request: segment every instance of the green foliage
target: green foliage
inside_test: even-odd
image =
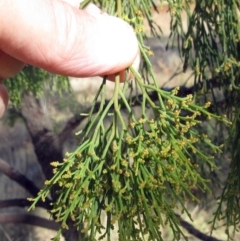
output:
[[[196,6],[192,12],[189,5],[195,1],[168,1],[172,18],[170,41],[175,42],[174,39],[178,38],[181,56],[184,58],[184,71],[190,65],[195,71],[195,77],[197,82],[203,80],[205,89],[207,87],[206,82],[208,78],[217,77],[222,87],[230,85],[235,88],[238,88],[239,70],[240,63],[239,58],[240,23],[239,20],[239,1],[232,0],[228,1],[224,1],[208,0],[210,1],[196,0]],[[184,27],[182,21],[181,12],[186,12],[189,21],[187,31],[184,31]]]
[[[127,96],[127,90],[131,84],[127,82],[121,88],[117,78],[116,82],[114,96],[108,103],[105,98],[106,80],[104,79],[95,99],[88,117],[88,123],[82,131],[78,149],[71,153],[67,153],[64,161],[56,160],[52,163],[54,175],[51,180],[46,181],[46,186],[34,200],[33,207],[40,198],[44,200],[55,184],[60,187],[57,192],[59,198],[53,205],[51,212],[62,225],[62,228],[68,228],[67,220],[71,219],[79,230],[89,236],[89,240],[95,240],[98,232],[110,241],[114,223],[118,224],[119,240],[143,240],[147,237],[151,240],[162,240],[161,232],[158,227],[168,225],[173,229],[174,239],[178,240],[182,234],[177,217],[174,213],[175,208],[181,206],[181,210],[189,214],[183,203],[188,200],[196,201],[196,197],[192,193],[192,188],[198,187],[202,191],[208,190],[207,180],[200,176],[196,159],[212,168],[216,167],[213,161],[213,155],[221,150],[205,135],[200,134],[196,127],[201,123],[200,117],[214,118],[219,121],[231,124],[225,117],[219,116],[208,111],[209,102],[203,105],[190,95],[181,98],[177,96],[178,88],[169,93],[159,88],[148,57],[152,52],[144,43],[145,33],[143,27],[143,17],[147,18],[153,34],[159,35],[160,31],[153,21],[151,15],[151,7],[155,8],[155,1],[141,0],[111,0],[93,1],[85,0],[81,6],[85,6],[90,2],[97,3],[104,11],[122,18],[133,26],[138,38],[143,62],[143,72],[150,82],[148,84],[134,68],[129,69],[134,75],[138,87],[143,95],[141,102],[141,118],[137,119],[133,113],[132,92]],[[239,1],[197,1],[193,12],[189,9],[193,1],[178,1],[168,1],[172,18],[171,25],[172,32],[169,39],[169,45],[175,43],[174,38],[178,38],[178,45],[181,55],[184,59],[184,70],[190,65],[195,71],[195,83],[202,81],[203,85],[202,93],[206,94],[212,87],[206,79],[216,78],[219,84],[224,88],[225,95],[233,99],[228,105],[229,109],[233,107],[237,108],[235,99],[238,93],[239,69],[238,43],[239,37],[239,19],[237,13],[239,6]],[[239,192],[238,163],[233,161],[232,170],[229,175],[229,181],[224,191],[222,200],[227,202],[227,225],[235,225],[238,218],[237,210]],[[181,11],[186,11],[189,20],[187,32],[183,30]],[[157,100],[153,102],[149,95],[149,91],[156,91]],[[112,114],[111,124],[107,127],[103,121]],[[150,108],[155,115],[151,120],[145,112]],[[127,109],[127,122],[123,119],[121,108]],[[98,112],[94,114],[95,106],[98,100],[102,101]],[[238,146],[238,134],[233,134],[234,147]],[[107,216],[107,223],[105,228],[101,217],[104,212]],[[220,218],[222,213],[220,205],[216,218]],[[240,125],[234,120],[233,131]],[[204,144],[204,152],[199,148],[198,143]],[[237,150],[233,155],[233,160],[238,158]],[[61,229],[56,238],[60,235]],[[231,119],[235,118],[234,114]]]
[[[206,81],[210,78],[214,78],[223,91],[226,99],[226,104],[228,117],[232,120],[233,124],[229,132],[229,139],[227,143],[230,148],[231,154],[231,159],[230,170],[226,184],[223,190],[222,194],[219,198],[219,205],[216,211],[213,223],[213,228],[215,228],[218,220],[224,220],[227,227],[226,232],[229,239],[232,239],[229,229],[232,225],[234,232],[239,231],[239,207],[240,203],[239,196],[239,190],[240,184],[239,173],[240,169],[239,162],[239,130],[240,126],[239,117],[240,110],[239,106],[240,86],[240,73],[239,69],[240,65],[240,22],[239,17],[240,1],[231,0],[229,1],[196,1],[196,6],[192,14],[188,14],[189,18],[189,25],[187,33],[180,31],[179,35],[182,39],[181,53],[185,60],[185,67],[190,62],[192,67],[195,71],[196,82],[203,80],[203,88],[206,93],[212,86]],[[178,18],[176,17],[175,23],[172,24],[172,30],[177,30],[175,24]]]
[[[213,156],[221,150],[204,134],[200,133],[199,126],[203,118],[215,118],[215,121],[231,125],[228,144],[232,151],[232,161],[228,181],[223,191],[213,223],[213,228],[219,218],[226,220],[227,230],[231,225],[238,231],[239,219],[239,179],[239,127],[239,100],[240,58],[239,54],[240,26],[239,15],[240,1],[235,0],[198,0],[194,1],[186,0],[167,1],[171,16],[171,31],[167,48],[172,47],[177,41],[180,54],[184,61],[183,71],[191,67],[195,74],[195,84],[202,83],[201,91],[196,87],[193,96],[178,97],[178,87],[171,92],[160,90],[148,56],[153,54],[143,41],[146,37],[143,25],[143,18],[146,18],[154,35],[160,37],[162,31],[152,19],[152,9],[163,1],[143,0],[85,0],[81,6],[85,7],[90,1],[99,5],[103,11],[122,18],[133,26],[139,41],[139,46],[143,62],[140,74],[131,67],[130,71],[135,75],[136,87],[142,92],[140,120],[135,116],[133,110],[133,84],[126,81],[122,88],[117,78],[113,97],[109,102],[105,98],[106,82],[105,78],[94,100],[91,110],[88,114],[88,123],[81,133],[75,133],[80,142],[78,148],[73,153],[67,153],[64,160],[56,160],[52,163],[54,175],[52,179],[46,181],[46,186],[33,201],[32,208],[39,199],[45,199],[54,186],[58,185],[58,199],[53,204],[51,212],[61,224],[62,228],[68,228],[66,220],[71,219],[79,230],[87,235],[90,240],[95,240],[97,232],[110,241],[114,223],[118,226],[119,240],[163,240],[159,228],[168,225],[173,231],[175,241],[184,236],[179,226],[179,221],[174,212],[178,206],[190,216],[185,206],[186,200],[198,201],[191,190],[196,187],[204,192],[208,190],[208,180],[200,175],[200,169],[207,166],[211,169],[216,168]],[[12,81],[8,79],[7,84],[11,94],[10,98],[13,105],[19,108],[24,92],[31,92],[39,98],[48,82],[51,89],[63,91],[70,87],[66,78],[53,76],[39,69],[28,67]],[[213,92],[213,83],[211,79],[224,91],[229,122],[225,117],[213,113],[212,109],[219,113]],[[210,92],[213,97],[213,104],[207,101],[204,105],[199,100],[199,95],[206,97]],[[188,26],[185,32],[181,12],[185,12],[188,17]],[[153,90],[158,98],[153,102],[149,94]],[[101,218],[102,213],[106,213],[107,221],[106,226]],[[146,112],[150,108],[155,118],[149,118]],[[94,113],[97,101],[101,103],[98,112]],[[111,117],[111,124],[107,126],[104,120]],[[123,117],[121,111],[124,107],[127,121]],[[216,107],[209,110],[210,105]],[[60,237],[61,229],[56,238]],[[193,2],[195,7],[191,9]]]
[[[31,93],[38,98],[43,94],[46,89],[50,89],[50,93],[58,92],[61,96],[61,94],[66,91],[70,91],[70,85],[67,77],[61,76],[57,76],[50,73],[41,69],[30,66],[26,66],[17,76],[7,80],[4,83],[9,91],[9,97],[12,107],[17,108],[21,108],[22,99],[25,93]]]
[[[191,189],[197,187],[204,191],[208,190],[207,181],[200,176],[197,170],[197,165],[192,160],[192,153],[214,168],[213,157],[203,153],[194,146],[198,142],[204,142],[213,153],[221,150],[206,137],[196,132],[194,127],[200,123],[196,118],[202,115],[213,116],[224,122],[223,118],[217,117],[207,111],[208,103],[202,107],[195,105],[191,95],[184,98],[177,97],[177,88],[170,93],[161,90],[151,85],[144,84],[139,74],[132,69],[139,85],[144,93],[142,103],[142,117],[137,121],[125,96],[127,82],[121,91],[117,81],[113,99],[105,106],[105,93],[106,81],[104,80],[90,112],[88,122],[78,148],[75,152],[67,154],[63,162],[53,162],[55,176],[50,180],[46,181],[46,188],[40,192],[34,203],[42,197],[43,201],[54,184],[60,186],[58,201],[54,203],[51,212],[62,225],[62,228],[68,228],[67,223],[68,218],[72,219],[79,231],[90,234],[88,240],[95,240],[96,234],[104,232],[101,237],[107,236],[112,241],[111,232],[113,224],[117,223],[119,230],[119,240],[142,240],[146,235],[152,240],[163,240],[158,226],[169,224],[173,230],[175,239],[179,239],[182,234],[179,223],[174,213],[174,209],[179,202],[183,212],[188,212],[183,203],[188,200],[196,201],[196,197],[192,194]],[[148,88],[157,90],[159,98],[157,104],[153,103],[146,92]],[[111,124],[108,128],[104,124],[104,119],[108,114],[113,105],[114,111]],[[120,109],[125,105],[128,111],[127,124],[123,121]],[[150,120],[145,112],[148,105],[152,108],[155,118]],[[101,96],[101,106],[96,115],[92,114],[99,96]],[[101,220],[101,215],[106,212],[107,216],[106,230]],[[189,116],[181,116],[182,111],[189,111]],[[90,132],[95,125],[94,133]],[[83,230],[81,223],[86,224]]]
[[[213,222],[213,227],[214,229],[218,220],[225,220],[227,228],[226,232],[229,238],[229,239],[233,240],[230,232],[229,231],[229,227],[233,226],[233,232],[239,232],[240,224],[240,205],[239,207],[240,201],[240,180],[239,176],[240,170],[240,164],[239,160],[240,156],[240,141],[239,143],[240,137],[240,114],[239,109],[235,114],[233,126],[230,133],[229,144],[233,147],[232,149],[230,169],[228,176],[227,182],[219,199],[219,204],[217,209],[215,215]]]

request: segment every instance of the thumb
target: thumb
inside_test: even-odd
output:
[[[32,1],[26,0],[8,0],[5,6],[0,8],[1,23],[0,30],[0,48],[12,56],[26,63],[43,68],[51,72],[64,75],[78,77],[83,77],[108,75],[117,73],[123,70],[132,64],[138,53],[138,43],[135,35],[131,27],[121,19],[94,11],[84,11],[73,6],[66,2],[58,0],[36,0]]]
[[[124,68],[123,70],[122,70],[116,74],[117,73],[112,74],[108,74],[107,79],[113,81],[115,81],[116,77],[116,75],[119,75],[121,83],[122,82],[124,82],[126,80],[126,72]],[[94,4],[90,3],[85,9],[88,13],[102,14],[106,14],[107,13],[102,13],[101,9],[100,9]],[[132,64],[132,66],[136,69],[138,69],[140,64],[140,53],[139,51]],[[130,79],[133,77],[132,73],[128,73],[130,74],[127,78]],[[70,1],[70,0],[66,0],[66,1]],[[73,1],[77,1],[75,0]],[[128,65],[127,67],[129,67]]]

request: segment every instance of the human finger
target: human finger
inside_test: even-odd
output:
[[[124,82],[125,80],[129,80],[133,79],[134,76],[133,75],[130,71],[123,70],[121,71],[120,72],[116,74],[112,74],[107,76],[107,79],[114,82],[116,80],[116,76],[119,76],[120,78],[120,82]],[[139,52],[134,61],[132,65],[133,68],[137,70],[139,69],[140,61],[140,52]]]
[[[37,0],[33,1],[23,0],[8,0],[6,6],[0,8],[1,23],[0,30],[0,47],[6,53],[21,61],[47,70],[59,74],[78,77],[84,77],[115,74],[123,70],[132,64],[138,53],[138,44],[135,34],[130,26],[122,20],[105,14],[88,12],[78,9],[65,2],[56,0]]]
[[[115,81],[117,76],[121,77],[120,78],[120,82],[124,82],[128,77],[128,80],[132,79],[133,77],[132,73],[128,71],[128,73],[125,69],[117,73],[111,74],[107,76],[107,79],[114,82]],[[85,9],[88,13],[96,13],[101,14],[105,14],[107,13],[103,13],[95,4],[90,3]],[[140,60],[140,52],[139,52],[136,57],[133,63],[132,64],[135,69],[137,69],[139,68]],[[69,0],[65,0],[67,1]]]
[[[25,64],[17,59],[7,54],[0,49],[0,79],[5,79],[10,78],[14,76],[19,72],[21,71]]]

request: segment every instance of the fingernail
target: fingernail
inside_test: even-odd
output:
[[[85,9],[84,9],[87,13],[98,14],[102,14],[103,13],[101,9],[96,6],[95,4],[91,3],[90,4],[89,3]]]

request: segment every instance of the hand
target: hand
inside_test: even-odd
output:
[[[121,73],[123,79],[123,70],[132,64],[136,58],[138,53],[138,43],[132,28],[126,23],[120,19],[102,13],[99,9],[92,5],[85,11],[79,9],[79,0],[15,0],[0,0],[0,74],[0,80],[14,76],[22,69],[25,63],[39,67],[51,72],[58,74],[76,77],[102,76],[107,75],[111,78],[117,73]],[[7,102],[7,96],[6,89],[0,83],[0,117],[6,108]]]

